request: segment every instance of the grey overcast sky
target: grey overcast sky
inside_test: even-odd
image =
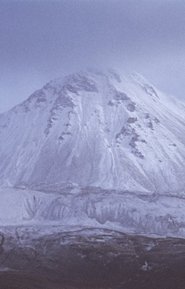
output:
[[[4,111],[26,98],[34,91],[50,80],[70,72],[84,69],[88,67],[112,67],[119,70],[136,71],[142,74],[162,90],[173,95],[185,99],[185,0],[179,0],[52,0],[0,0],[0,112]]]

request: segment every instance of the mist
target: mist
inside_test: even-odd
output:
[[[112,67],[123,72],[137,71],[146,77],[160,89],[179,98],[184,98],[185,48],[184,30],[185,24],[184,14],[185,8],[185,1],[159,0],[130,0],[121,1],[117,0],[86,0],[36,1],[7,1],[0,0],[0,112],[5,111],[26,98],[34,91],[52,79],[74,71],[83,70],[89,67],[97,67],[101,69]]]

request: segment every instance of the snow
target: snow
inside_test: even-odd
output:
[[[185,110],[184,106],[173,103],[170,97],[168,101],[165,96],[145,80],[137,75],[122,78],[112,72],[108,74],[89,72],[69,76],[63,79],[52,81],[34,94],[26,101],[7,113],[1,115],[0,124],[0,180],[1,184],[9,183],[13,185],[23,184],[30,185],[44,182],[48,184],[61,182],[66,183],[72,182],[77,183],[81,186],[98,186],[106,188],[152,191],[183,190],[185,183],[184,177],[185,141],[184,133],[185,127]]]
[[[25,101],[8,112],[0,115],[0,223],[4,225],[9,224],[54,224],[68,226],[86,226],[116,228],[120,230],[163,235],[168,234],[184,236],[184,196],[185,180],[184,176],[185,150],[185,105],[162,93],[144,78],[137,74],[122,77],[113,71],[105,73],[92,71],[78,73],[50,82],[34,93]]]
[[[106,228],[119,231],[140,234],[166,236],[174,236],[185,237],[185,211],[184,213],[185,199],[184,195],[180,197],[167,194],[163,195],[157,195],[140,192],[136,192],[105,190],[98,188],[85,188],[87,189],[73,188],[69,189],[67,193],[64,188],[59,192],[51,193],[24,189],[6,188],[1,188],[0,193],[1,197],[0,208],[0,222],[1,226],[55,226],[63,230],[70,227],[81,228]]]

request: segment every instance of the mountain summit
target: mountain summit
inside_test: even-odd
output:
[[[162,93],[140,76],[136,74],[122,77],[113,71],[103,73],[94,71],[74,74],[49,82],[41,89],[32,94],[28,99],[8,112],[0,115],[0,184],[11,186],[27,186],[25,187],[76,185],[82,187],[97,187],[132,191],[155,192],[176,192],[185,188],[184,167],[185,159],[185,104],[176,102]]]

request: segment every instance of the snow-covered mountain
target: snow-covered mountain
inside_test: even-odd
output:
[[[2,185],[37,188],[50,186],[57,187],[73,184],[82,187],[97,187],[122,190],[150,192],[177,192],[185,189],[185,105],[168,97],[159,91],[142,77],[136,74],[122,77],[113,71],[104,73],[92,71],[74,74],[50,82],[34,93],[25,101],[6,113],[0,114],[0,184]]]

